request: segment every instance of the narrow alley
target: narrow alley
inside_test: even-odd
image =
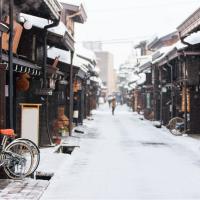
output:
[[[200,199],[200,191],[199,187],[200,179],[200,0],[170,0],[166,1],[152,0],[102,1],[80,0],[0,0],[0,180],[0,200],[26,199],[41,200],[69,200],[74,199],[81,200],[148,199],[157,200]]]
[[[60,169],[51,180],[49,186],[42,196],[41,200],[54,199],[191,199],[200,198],[199,182],[200,178],[200,164],[199,149],[195,152],[191,147],[189,141],[194,139],[187,137],[178,137],[171,135],[167,129],[159,129],[154,127],[150,121],[140,119],[138,114],[132,112],[125,106],[117,106],[115,114],[113,117],[107,104],[104,104],[93,114],[94,120],[88,124],[89,130],[87,134],[80,134],[80,147],[75,150],[70,161],[66,160],[61,163],[55,163]]]

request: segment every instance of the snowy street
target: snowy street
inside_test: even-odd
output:
[[[86,0],[0,0],[0,180],[0,200],[131,200],[200,200],[200,0],[170,0],[166,1],[154,0],[147,1],[143,0],[102,0],[98,1]]]
[[[54,153],[54,163],[49,163],[45,161],[51,157],[51,155],[42,160],[40,168],[41,170],[48,166],[56,171],[47,189],[40,200],[57,199],[200,199],[199,181],[200,179],[200,150],[199,152],[200,141],[189,137],[177,137],[172,135],[165,128],[159,129],[154,127],[151,121],[141,120],[137,114],[131,111],[125,106],[117,106],[115,114],[113,117],[107,104],[103,104],[93,115],[94,120],[85,122],[88,131],[84,134],[78,134],[79,138],[80,148],[76,148],[71,155],[59,153]],[[45,155],[45,150],[41,152]]]

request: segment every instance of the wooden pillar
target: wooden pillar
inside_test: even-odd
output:
[[[184,93],[185,104],[184,105],[184,121],[185,119],[184,126],[184,130],[186,133],[187,129],[187,84],[186,80],[187,82],[186,71],[187,71],[186,66],[186,61],[184,57],[183,66],[184,74],[184,78],[183,87],[185,92]]]
[[[73,123],[73,60],[74,52],[71,51],[71,58],[70,71],[70,75],[69,79],[70,77],[69,84],[70,99],[69,102],[69,135],[70,137],[72,133]]]
[[[162,70],[163,69],[159,68],[159,74],[160,88],[160,118],[161,126],[163,123],[163,99],[162,84]]]
[[[9,124],[9,128],[14,128],[13,119],[13,36],[14,32],[13,21],[14,19],[13,14],[14,0],[9,0],[9,26],[10,30],[9,35],[9,62],[8,60],[9,66]]]

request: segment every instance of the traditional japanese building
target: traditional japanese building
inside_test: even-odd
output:
[[[8,29],[15,34],[12,39],[2,23],[1,30],[4,31],[1,38],[2,42],[1,46],[0,57],[2,63],[0,67],[0,87],[1,91],[0,106],[0,128],[13,128],[16,132],[18,136],[26,137],[33,140],[37,144],[42,145],[51,144],[55,125],[57,121],[61,122],[68,126],[68,130],[72,131],[73,115],[73,96],[77,91],[80,98],[80,114],[79,121],[81,124],[83,120],[96,105],[93,102],[95,96],[95,103],[96,99],[99,83],[96,79],[96,74],[94,68],[96,61],[82,54],[75,53],[74,38],[74,22],[84,23],[87,17],[84,9],[82,5],[73,5],[65,2],[61,4],[55,0],[51,1],[38,1],[31,5],[27,2],[18,1],[16,0],[11,7],[17,6],[18,13],[10,12],[5,9],[3,10],[2,21],[9,24]],[[11,18],[11,24],[7,19]]]
[[[199,121],[200,117],[200,81],[199,77],[200,69],[200,17],[200,7],[195,12],[188,17],[184,22],[177,27],[179,33],[180,39],[187,47],[182,56],[183,70],[183,81],[184,89],[183,94],[184,98],[182,98],[182,108],[184,112],[185,120],[185,125],[189,132],[190,133],[200,133],[200,125]]]
[[[15,0],[12,5],[11,2],[5,2],[8,6],[4,5],[1,21],[9,24],[9,33],[3,33],[1,38],[2,44],[0,48],[1,50],[1,61],[7,65],[7,70],[1,70],[1,96],[0,105],[1,128],[13,128],[18,136],[24,136],[23,134],[30,134],[30,138],[33,130],[24,120],[28,118],[22,118],[22,106],[24,109],[24,103],[33,108],[37,109],[37,112],[39,112],[40,103],[34,95],[34,89],[40,89],[42,80],[43,80],[43,84],[46,76],[46,67],[44,63],[46,60],[45,56],[41,58],[39,53],[45,52],[45,38],[44,36],[48,28],[55,26],[59,23],[61,9],[61,5],[56,1],[38,1],[32,3],[19,1]],[[34,29],[30,30],[32,27],[32,22],[25,19],[22,13],[25,13],[29,15],[34,15],[50,21],[51,25],[45,26],[42,34],[34,32]],[[40,117],[35,116],[33,121],[30,120],[34,128],[34,142],[39,143],[39,123]],[[11,8],[8,11],[7,8]]]

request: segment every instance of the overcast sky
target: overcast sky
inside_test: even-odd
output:
[[[118,68],[119,64],[124,62],[132,50],[133,45],[139,41],[145,39],[150,39],[155,36],[162,36],[176,30],[179,25],[200,6],[200,0],[165,0],[167,1],[159,0],[81,0],[87,13],[88,18],[86,23],[82,25],[76,24],[76,41],[102,41],[104,44],[103,49],[111,52],[114,56],[115,68]]]

